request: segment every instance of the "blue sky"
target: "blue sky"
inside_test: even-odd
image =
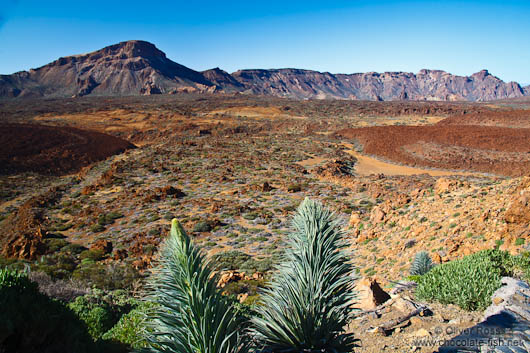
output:
[[[105,1],[44,1],[0,0],[0,73],[6,74],[41,66],[60,57],[92,51],[125,40],[140,39],[152,42],[171,59],[196,70],[203,70],[217,66],[229,72],[247,68],[272,68],[293,67],[340,73],[396,71],[416,72],[423,68],[440,69],[459,75],[469,75],[484,68],[504,80],[530,84],[530,1],[325,1],[299,0],[267,1],[134,1],[121,2]]]

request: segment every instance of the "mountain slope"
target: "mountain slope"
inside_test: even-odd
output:
[[[116,44],[88,54],[65,57],[37,69],[13,74],[0,76],[0,96],[24,97],[33,96],[45,96],[52,97],[57,96],[112,95],[132,95],[156,93],[168,93],[178,88],[187,87],[194,89],[204,90],[212,85],[202,74],[167,59],[165,54],[150,43],[142,41],[129,41]]]

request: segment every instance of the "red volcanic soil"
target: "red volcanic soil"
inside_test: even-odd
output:
[[[524,128],[530,128],[530,110],[504,110],[500,111],[486,111],[478,113],[473,113],[462,115],[455,115],[438,122],[439,125],[471,125],[494,126],[501,127]]]
[[[378,156],[388,160],[408,165],[455,170],[462,170],[475,171],[510,176],[526,175],[530,173],[530,129],[518,129],[501,127],[462,125],[432,125],[430,126],[381,126],[340,130],[336,135],[343,138],[354,139],[363,145],[365,154]]]
[[[61,175],[76,171],[89,164],[106,158],[112,155],[120,153],[135,146],[125,140],[98,132],[82,130],[68,127],[57,127],[40,125],[18,124],[0,124],[0,174],[10,174],[30,171],[50,175]]]

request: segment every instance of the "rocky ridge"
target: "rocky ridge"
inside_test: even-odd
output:
[[[39,68],[7,75],[0,75],[0,97],[46,97],[147,95],[188,92],[235,92],[301,99],[332,99],[386,101],[400,100],[441,101],[484,101],[522,97],[530,94],[530,86],[523,87],[515,82],[505,82],[484,70],[469,76],[458,76],[439,70],[420,70],[417,74],[404,72],[338,74],[291,68],[266,70],[260,69],[240,70],[230,74],[218,68],[198,72],[172,61],[161,51],[149,42],[133,40],[112,45],[91,53],[64,57]]]

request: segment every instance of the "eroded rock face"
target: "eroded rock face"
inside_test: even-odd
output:
[[[416,74],[403,72],[340,74],[323,73],[315,71],[295,69],[277,69],[273,70],[241,70],[231,74],[235,79],[243,84],[252,93],[302,99],[315,98],[355,99],[379,101],[396,100],[429,100],[452,101],[464,100],[473,101],[480,101],[523,96],[528,93],[520,85],[514,82],[506,83],[484,70],[469,76],[458,76],[439,70],[422,70]]]
[[[374,308],[382,304],[391,298],[389,294],[381,288],[379,284],[376,279],[370,278],[365,278],[356,283],[356,289],[359,293],[358,300],[355,306],[357,308],[365,310],[369,310]]]

